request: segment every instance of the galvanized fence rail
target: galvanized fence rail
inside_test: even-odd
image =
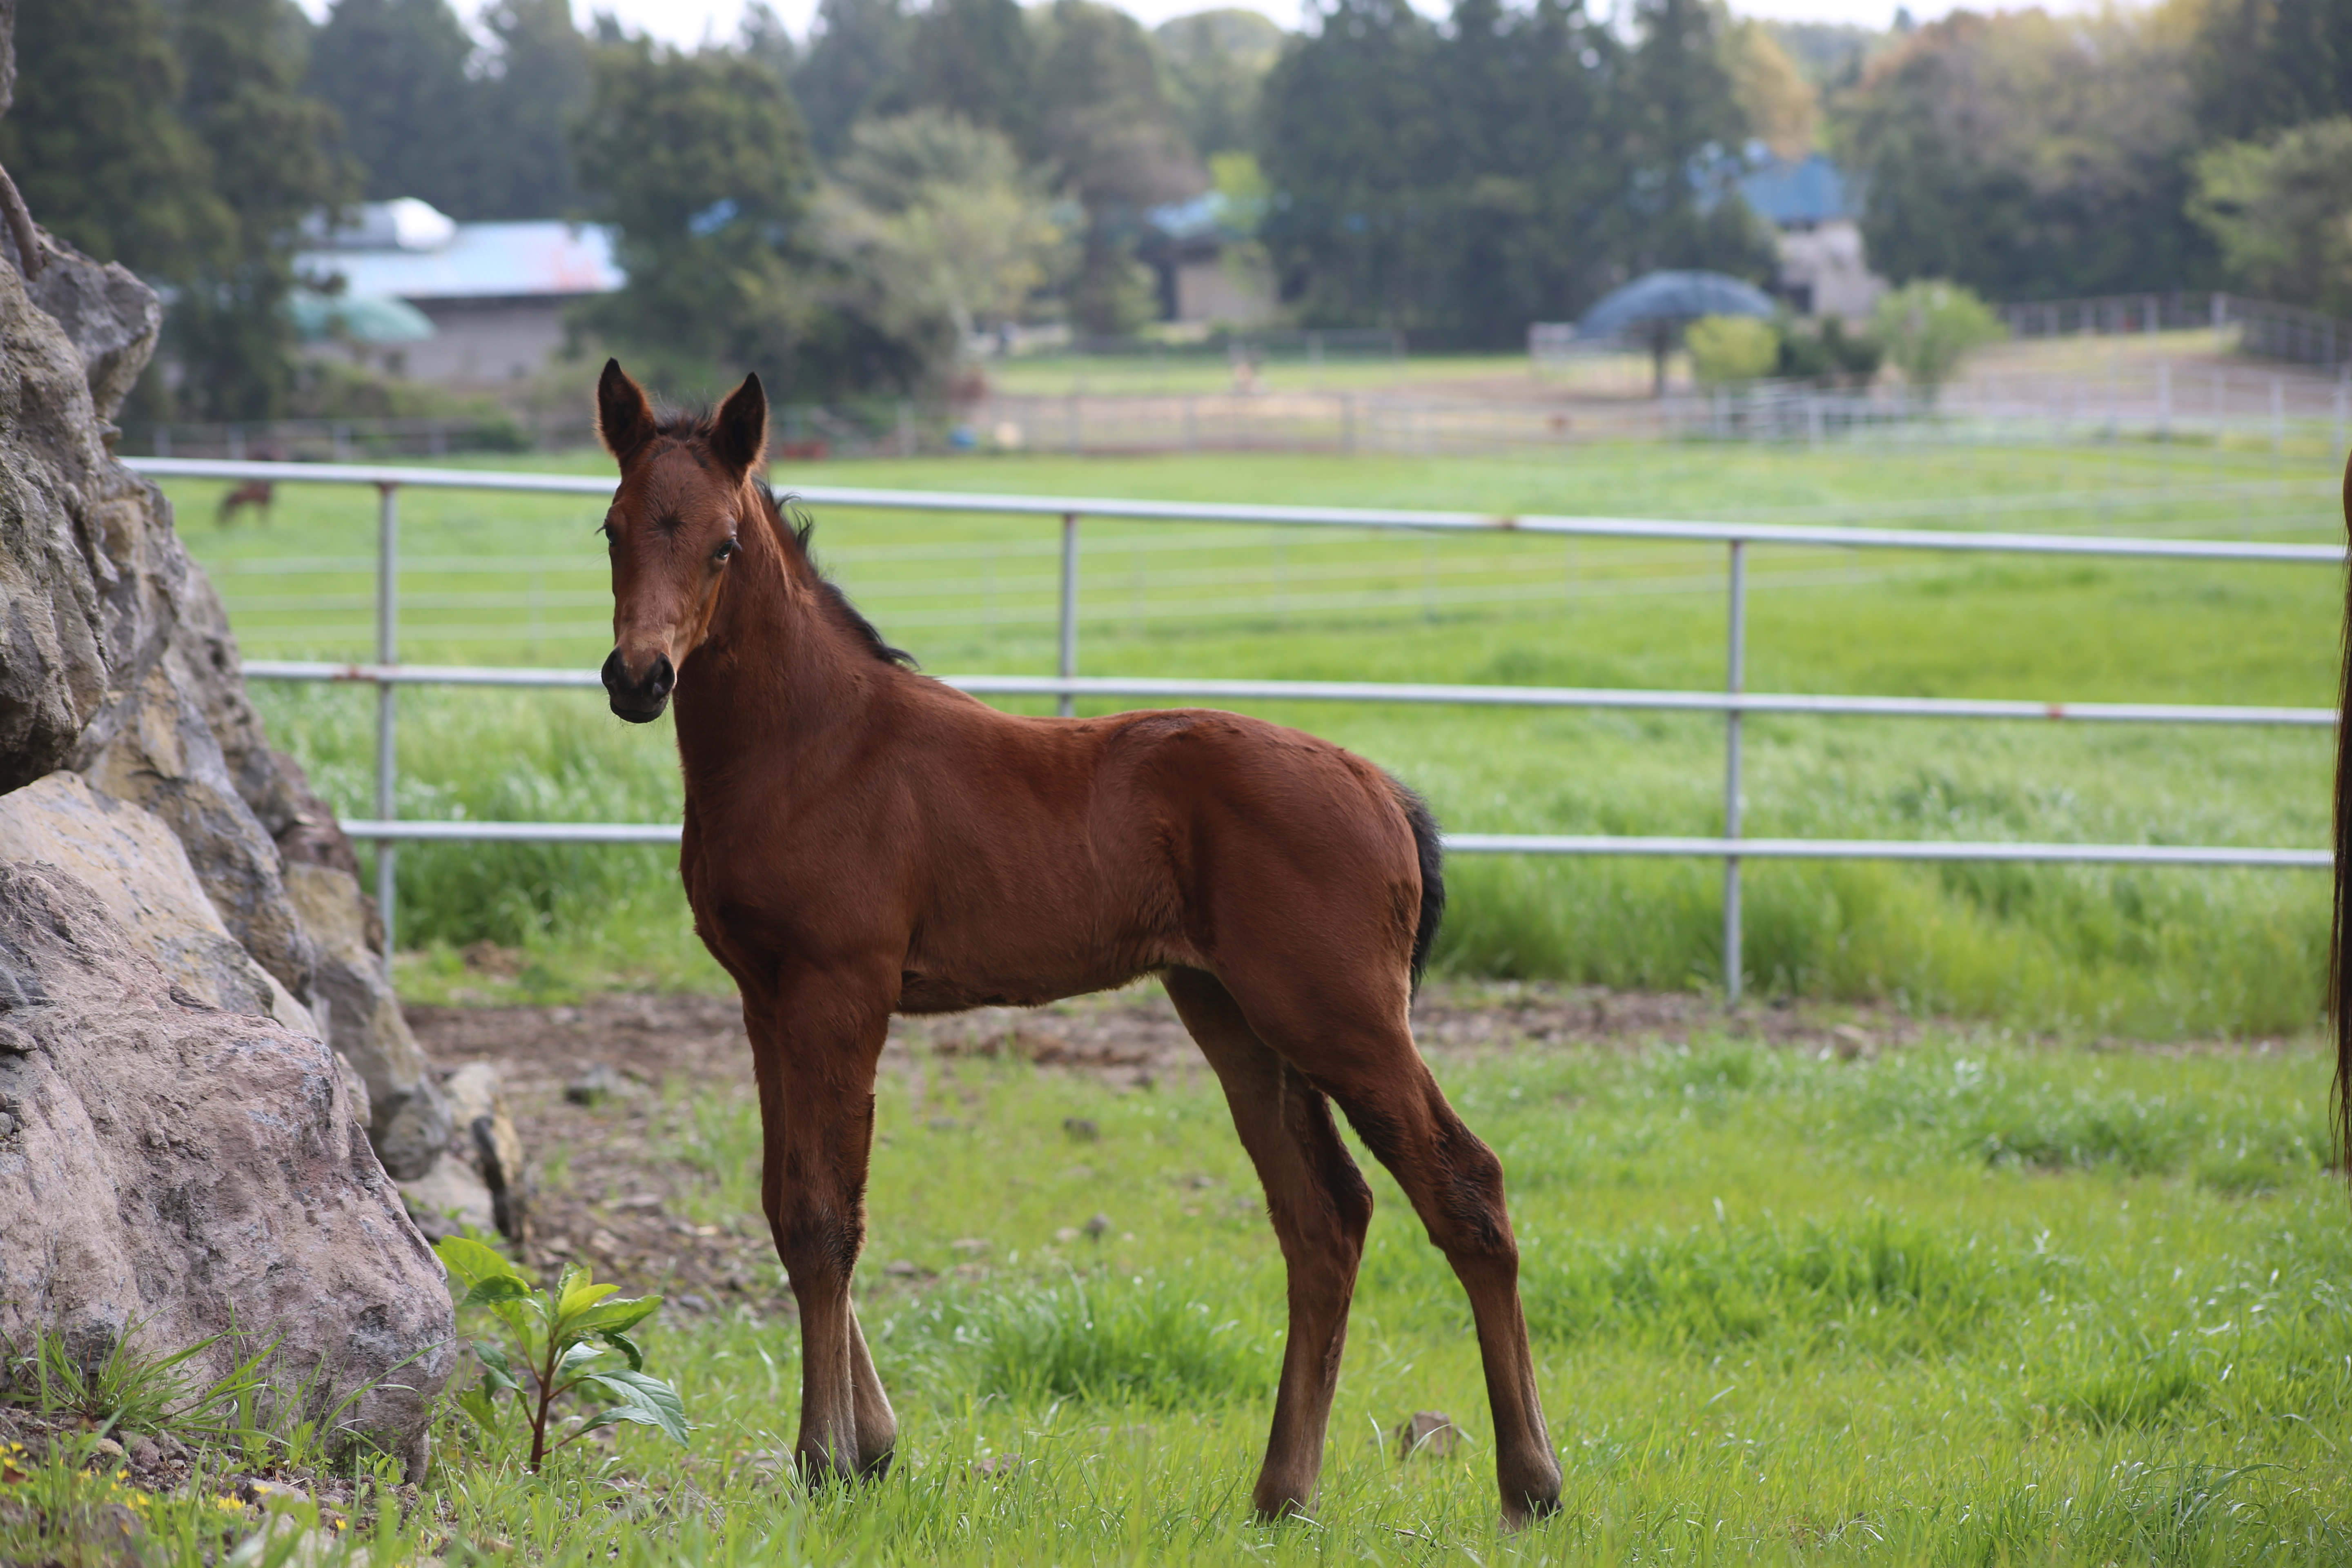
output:
[[[1062,535],[1057,676],[946,676],[947,683],[981,696],[1053,696],[1066,715],[1079,697],[1337,701],[1721,712],[1726,724],[1724,829],[1718,837],[1452,833],[1444,844],[1454,853],[1721,858],[1725,868],[1725,991],[1736,1001],[1742,986],[1741,865],[1747,859],[1885,859],[2325,868],[2332,863],[2327,849],[2222,846],[1759,838],[1742,833],[1742,732],[1748,713],[2327,728],[2336,721],[2331,709],[2163,704],[2084,703],[1747,692],[1745,686],[1748,549],[1766,545],[2343,566],[2342,545],[1421,510],[1269,506],[820,487],[798,488],[800,501],[814,506],[1055,518]],[[1723,691],[1336,682],[1081,677],[1076,673],[1082,517],[1142,521],[1221,522],[1454,533],[1517,532],[1724,544],[1727,552],[1727,681]],[[592,670],[402,665],[397,659],[398,491],[406,487],[610,497],[613,481],[585,477],[393,467],[131,458],[131,467],[154,477],[366,485],[379,490],[375,660],[372,664],[248,660],[252,679],[372,683],[378,701],[375,816],[343,822],[345,832],[378,846],[378,893],[389,943],[395,916],[397,845],[419,841],[677,842],[678,825],[399,820],[394,806],[397,689],[416,684],[595,689],[600,679]]]

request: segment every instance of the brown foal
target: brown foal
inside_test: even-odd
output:
[[[1455,1116],[1415,1049],[1408,1006],[1444,904],[1436,830],[1421,801],[1377,767],[1304,733],[1221,711],[1159,710],[1080,720],[1010,716],[914,671],[818,573],[761,479],[768,405],[750,377],[709,417],[656,417],[641,387],[612,363],[599,384],[599,428],[623,475],[608,516],[616,645],[603,671],[615,714],[646,722],[674,699],[686,796],[681,870],[699,935],[740,987],[764,1123],[763,1205],[800,1310],[804,1354],[797,1462],[810,1480],[883,1472],[896,1427],[851,1303],[873,1130],[877,1064],[891,1016],[1038,1004],[1159,975],[1223,1088],[1288,1266],[1289,1327],[1271,1436],[1254,1500],[1263,1516],[1305,1509],[1315,1492],[1371,1195],[1333,1123],[1331,1100],[1399,1183],[1468,1292],[1492,1405],[1503,1511],[1514,1523],[1556,1509],[1561,1476],[1539,1407],[1498,1160]]]

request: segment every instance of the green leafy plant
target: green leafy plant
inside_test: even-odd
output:
[[[143,1351],[136,1341],[142,1323],[132,1322],[97,1356],[79,1355],[61,1332],[37,1327],[29,1348],[0,1337],[0,1403],[24,1405],[49,1414],[71,1412],[100,1436],[117,1431],[172,1431],[202,1438],[229,1437],[254,1429],[256,1402],[267,1387],[261,1368],[277,1347],[274,1340],[237,1363],[226,1375],[199,1385],[191,1366],[228,1335],[215,1335],[174,1353],[157,1355]]]
[[[1771,374],[1780,352],[1780,337],[1771,322],[1747,316],[1707,316],[1692,322],[1686,331],[1685,340],[1696,378],[1704,385],[1746,383]]]
[[[516,1356],[492,1340],[476,1339],[471,1347],[484,1372],[480,1384],[457,1395],[458,1405],[485,1432],[496,1436],[502,1425],[497,1402],[500,1394],[515,1393],[530,1427],[530,1469],[537,1474],[550,1453],[601,1427],[625,1423],[653,1426],[683,1447],[688,1430],[677,1388],[645,1373],[643,1352],[627,1333],[663,1304],[660,1296],[613,1300],[617,1286],[596,1283],[586,1267],[567,1266],[551,1289],[535,1290],[517,1267],[489,1246],[466,1237],[448,1237],[435,1247],[454,1284],[463,1288],[458,1308],[485,1307],[511,1331]],[[606,1400],[578,1428],[551,1446],[548,1426],[558,1398],[572,1394]]]
[[[1933,280],[1914,282],[1880,297],[1874,312],[1874,333],[1907,382],[1930,395],[1956,375],[1964,358],[1974,349],[2006,337],[2007,331],[1999,316],[1974,293],[1956,284]]]

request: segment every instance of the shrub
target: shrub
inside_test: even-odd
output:
[[[1956,284],[1922,280],[1883,295],[1874,311],[1874,333],[1909,384],[1931,391],[1953,378],[1969,352],[2008,335],[1999,317],[1976,294]]]
[[[1685,338],[1697,380],[1706,385],[1751,381],[1772,373],[1780,355],[1780,337],[1770,322],[1752,317],[1708,316],[1691,322]]]

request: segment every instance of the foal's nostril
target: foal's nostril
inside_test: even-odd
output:
[[[625,689],[628,684],[626,668],[617,646],[604,661],[600,672],[602,683],[610,693],[617,694]]]
[[[658,656],[648,680],[647,689],[651,695],[657,699],[665,697],[673,689],[675,683],[675,670],[667,654]]]

